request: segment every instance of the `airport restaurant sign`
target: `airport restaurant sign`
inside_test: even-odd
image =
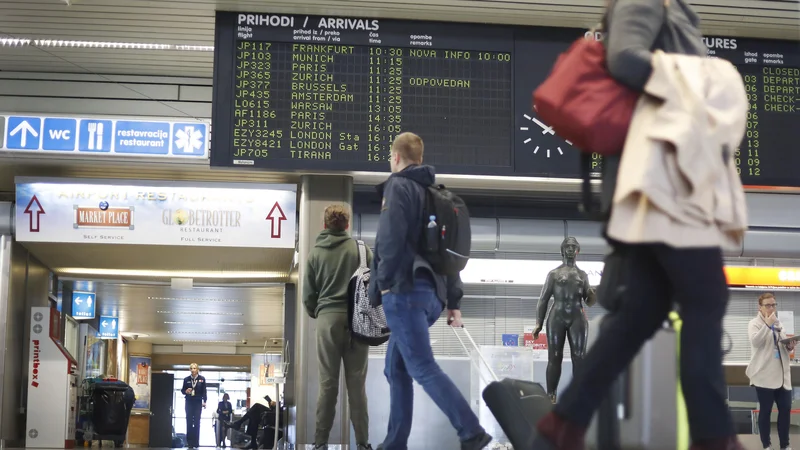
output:
[[[82,243],[268,248],[294,248],[296,224],[296,186],[279,184],[225,183],[195,183],[125,180],[88,180],[17,177],[16,182],[16,209],[15,213],[16,239],[21,242]]]

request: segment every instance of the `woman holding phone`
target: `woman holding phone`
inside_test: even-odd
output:
[[[790,412],[792,403],[792,389],[789,354],[795,347],[797,341],[782,342],[787,336],[777,316],[777,301],[773,293],[765,293],[758,297],[758,315],[748,324],[748,334],[751,346],[751,359],[746,371],[751,385],[755,387],[759,404],[759,417],[758,421],[759,433],[764,449],[774,449],[771,445],[771,413],[774,403],[777,407],[778,411],[777,425],[781,450],[790,450],[789,441]]]

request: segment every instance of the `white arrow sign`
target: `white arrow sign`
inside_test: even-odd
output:
[[[81,297],[77,297],[75,298],[75,302],[77,305],[81,305],[83,303],[83,299],[82,301]]]
[[[108,323],[104,320],[101,324],[103,328],[106,328]]]
[[[27,121],[23,121],[9,133],[10,136],[14,136],[19,133],[21,133],[20,144],[23,147],[25,147],[27,143],[28,132],[34,137],[38,137],[38,131],[33,128]]]

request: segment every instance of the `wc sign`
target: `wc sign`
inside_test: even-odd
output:
[[[76,136],[77,120],[66,118],[46,118],[43,122],[42,148],[46,150],[68,150],[74,148]]]

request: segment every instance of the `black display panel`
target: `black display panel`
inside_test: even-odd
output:
[[[742,75],[750,104],[746,134],[736,154],[736,160],[743,184],[751,186],[800,186],[800,123],[800,47],[796,42],[733,38],[719,38],[707,37],[706,42],[710,55],[726,59],[736,65]]]
[[[215,60],[212,165],[270,170],[327,171],[387,171],[390,142],[400,131],[415,131],[426,141],[425,162],[436,166],[438,173],[575,178],[579,176],[579,152],[558,136],[531,109],[531,93],[549,74],[554,61],[584,30],[558,28],[502,26],[298,15],[249,14],[221,12],[217,14]],[[743,74],[751,105],[747,136],[737,154],[737,164],[746,185],[800,186],[800,176],[792,169],[800,164],[800,127],[791,127],[800,81],[797,43],[789,42],[708,37],[709,54],[731,60]],[[603,164],[599,157],[595,159],[595,176]]]

